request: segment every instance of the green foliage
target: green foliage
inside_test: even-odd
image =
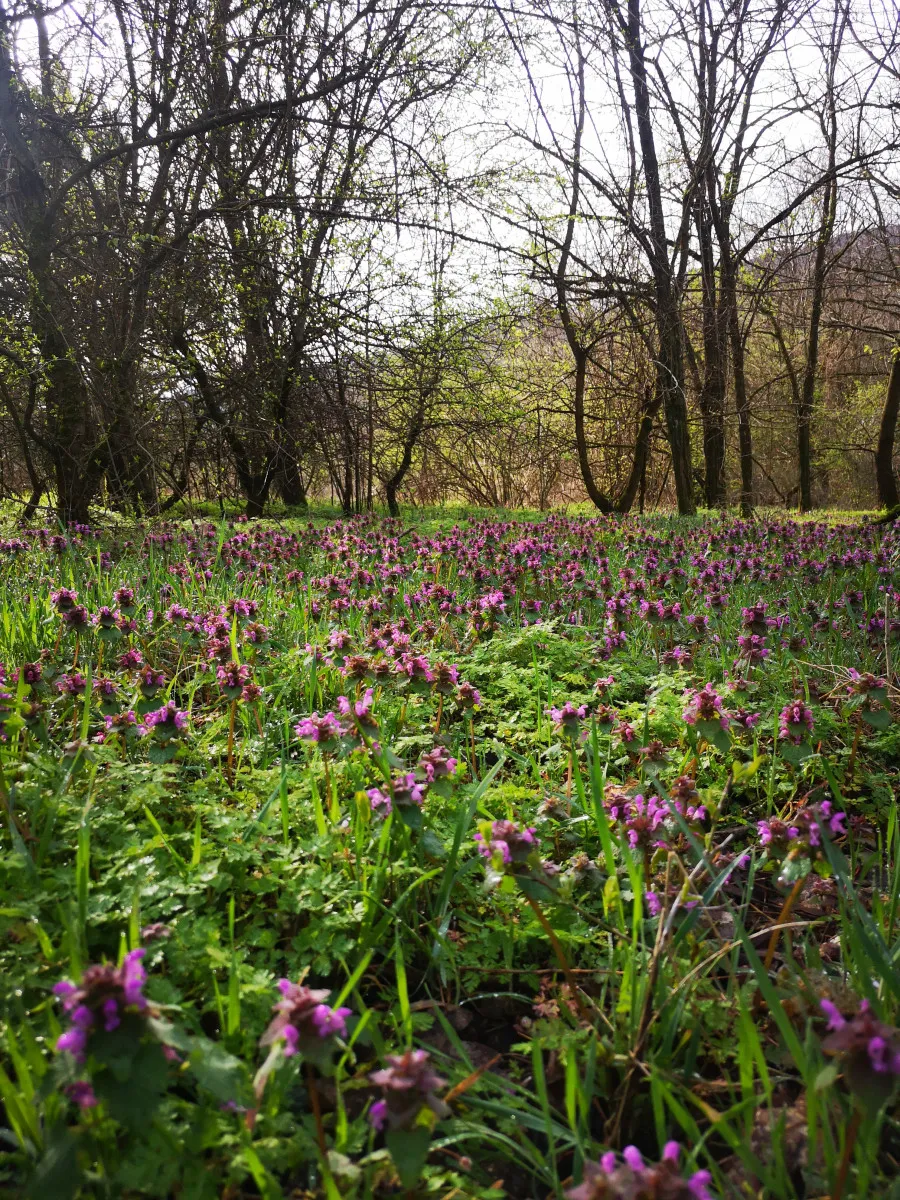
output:
[[[803,553],[822,568],[786,578],[780,560],[799,527],[683,523],[552,520],[503,527],[474,521],[462,535],[424,523],[405,542],[376,522],[246,532],[246,526],[159,527],[146,538],[93,540],[76,534],[53,556],[34,538],[0,560],[4,597],[0,658],[5,664],[0,921],[0,1100],[4,1106],[0,1182],[14,1194],[47,1197],[285,1195],[561,1196],[601,1152],[635,1143],[653,1162],[671,1137],[689,1145],[691,1169],[709,1169],[716,1196],[735,1186],[785,1197],[828,1193],[838,1175],[859,1087],[851,1060],[827,1055],[822,997],[851,1017],[863,998],[888,1029],[900,1011],[900,865],[896,798],[900,766],[893,680],[859,689],[859,673],[886,674],[897,628],[882,625],[893,533],[813,526]],[[97,963],[115,970],[143,945],[147,1009],[129,1008],[115,1028],[92,1027],[84,1063],[54,1048],[70,1021],[51,989]],[[862,1116],[843,1196],[888,1194],[897,1111],[890,1074]],[[383,1092],[370,1076],[414,1047],[444,1081],[381,1133],[368,1118]],[[332,1037],[267,1038],[282,979],[328,993],[327,1011],[352,1010]],[[95,613],[124,585],[136,588],[135,628],[123,621],[115,645],[88,626],[76,639],[61,623],[49,593],[71,587]],[[727,604],[709,607],[697,575],[715,557],[760,560],[752,573],[735,569]],[[742,609],[763,601],[774,621],[760,662],[741,661]],[[625,570],[645,580],[617,630],[606,608]],[[152,699],[118,656],[129,649],[166,678]],[[694,692],[710,683],[727,717],[683,718]],[[785,706],[808,706],[812,726],[798,743],[778,731]],[[217,683],[216,667],[245,664],[257,693]],[[683,605],[669,624],[643,620],[640,598]],[[170,700],[186,721],[135,729]],[[315,740],[304,723],[329,711],[339,724]],[[60,690],[77,672],[117,687]],[[89,1081],[98,1104],[79,1109],[72,1089]],[[42,653],[43,679],[27,685],[22,670]],[[456,665],[459,678],[439,687],[439,664]],[[872,561],[852,550],[867,535]]]

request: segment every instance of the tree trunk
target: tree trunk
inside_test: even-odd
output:
[[[404,440],[401,461],[392,476],[385,482],[385,492],[390,516],[396,518],[400,516],[400,512],[397,496],[398,491],[411,466],[414,450],[421,433],[424,416],[424,405],[420,405],[417,409],[410,427]]]
[[[248,479],[241,478],[242,489],[245,493],[246,501],[245,512],[248,519],[257,519],[263,516],[269,489],[268,473],[264,474],[255,474]]]
[[[589,460],[585,423],[585,399],[587,352],[582,348],[573,344],[570,338],[570,347],[576,362],[574,396],[575,434],[577,455],[581,474],[586,490],[591,501],[601,513],[608,514],[615,510],[611,500],[597,487]]]
[[[643,494],[645,490],[646,474],[654,419],[660,405],[659,391],[651,391],[645,396],[640,426],[636,441],[633,461],[629,478],[615,505],[615,511],[622,514],[629,512],[640,489],[641,493],[641,512],[643,512]]]
[[[821,321],[828,268],[828,254],[835,225],[837,205],[837,174],[838,116],[835,77],[845,30],[849,19],[849,10],[834,0],[833,17],[826,69],[826,96],[824,112],[819,116],[828,156],[828,170],[823,191],[821,216],[815,253],[807,351],[797,431],[798,473],[800,496],[799,507],[801,512],[809,512],[813,506],[812,494],[811,427],[817,378]]]
[[[279,444],[276,456],[274,485],[286,506],[299,508],[305,511],[308,507],[308,501],[305,488],[296,459],[288,453],[282,442]]]
[[[137,516],[158,514],[158,497],[155,466],[151,455],[143,443],[135,421],[134,399],[138,389],[136,364],[130,354],[111,366],[109,374],[107,411],[104,415],[107,433],[108,457],[107,476],[115,478],[119,492]]]
[[[797,422],[797,445],[800,512],[810,512],[813,506],[812,492],[811,427],[817,378],[821,324],[827,268],[827,256],[834,224],[836,207],[836,185],[832,178],[826,184],[823,199],[823,211],[815,254],[806,361]]]
[[[671,453],[679,514],[691,515],[696,511],[693,489],[689,427],[684,385],[683,332],[668,250],[659,166],[656,150],[646,62],[644,57],[640,0],[628,0],[628,18],[625,30],[635,105],[635,111],[649,214],[651,252],[650,263],[654,281],[658,342],[657,375]]]
[[[697,224],[701,260],[704,363],[698,398],[702,421],[705,476],[705,503],[709,509],[724,508],[726,504],[725,453],[726,348],[727,340],[724,327],[727,319],[719,292],[712,237],[713,231],[705,200],[701,198]]]
[[[734,262],[731,258],[730,247],[726,245],[722,247],[722,302],[726,315],[738,425],[739,454],[741,479],[740,498],[741,515],[746,518],[753,516],[754,500],[754,469],[749,395],[747,389],[745,367],[745,349],[740,323]]]
[[[885,402],[881,417],[875,460],[876,478],[879,504],[886,509],[892,509],[900,505],[900,494],[895,473],[893,469],[893,456],[898,418],[900,414],[900,343],[894,349]]]

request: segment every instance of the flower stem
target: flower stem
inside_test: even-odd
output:
[[[233,756],[234,746],[234,738],[236,707],[236,701],[233,700],[230,705],[228,742],[227,761],[227,778],[230,789],[234,787],[234,760]]]
[[[315,1085],[311,1066],[307,1063],[306,1070],[307,1086],[316,1129],[316,1137],[322,1160],[322,1167],[327,1171],[327,1150],[318,1091]]]
[[[858,714],[855,734],[847,769],[847,778],[848,782],[852,782],[856,758],[862,730],[862,717]]]
[[[831,1195],[831,1200],[841,1200],[849,1171],[850,1162],[856,1142],[862,1118],[861,1111],[857,1106],[847,1130],[843,1152],[838,1172]]]
[[[786,922],[801,891],[805,882],[805,878],[798,879],[783,904],[770,938],[764,962],[764,967],[768,971],[772,964],[779,940],[781,931],[780,926]]]
[[[579,1016],[588,1023],[592,1023],[592,1016],[585,1006],[581,998],[577,982],[572,973],[571,968],[556,934],[538,902],[530,896],[526,896],[527,901],[548,937],[571,992],[572,998],[578,1009]]]

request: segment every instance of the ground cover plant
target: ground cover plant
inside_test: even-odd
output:
[[[409,525],[371,518],[298,526],[221,523],[18,533],[0,543],[3,858],[0,903],[0,1184],[9,1195],[108,1197],[567,1197],[571,1200],[898,1196],[896,1079],[900,1071],[900,864],[896,802],[900,764],[894,666],[900,642],[900,540],[894,529],[844,523],[553,517]]]

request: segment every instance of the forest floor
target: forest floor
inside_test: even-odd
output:
[[[699,1200],[709,1197],[899,1197],[900,953],[900,724],[900,532],[848,520],[491,515],[471,519],[169,523],[99,532],[19,532],[0,541],[0,803],[3,809],[0,911],[0,1191],[14,1197],[444,1197]]]

